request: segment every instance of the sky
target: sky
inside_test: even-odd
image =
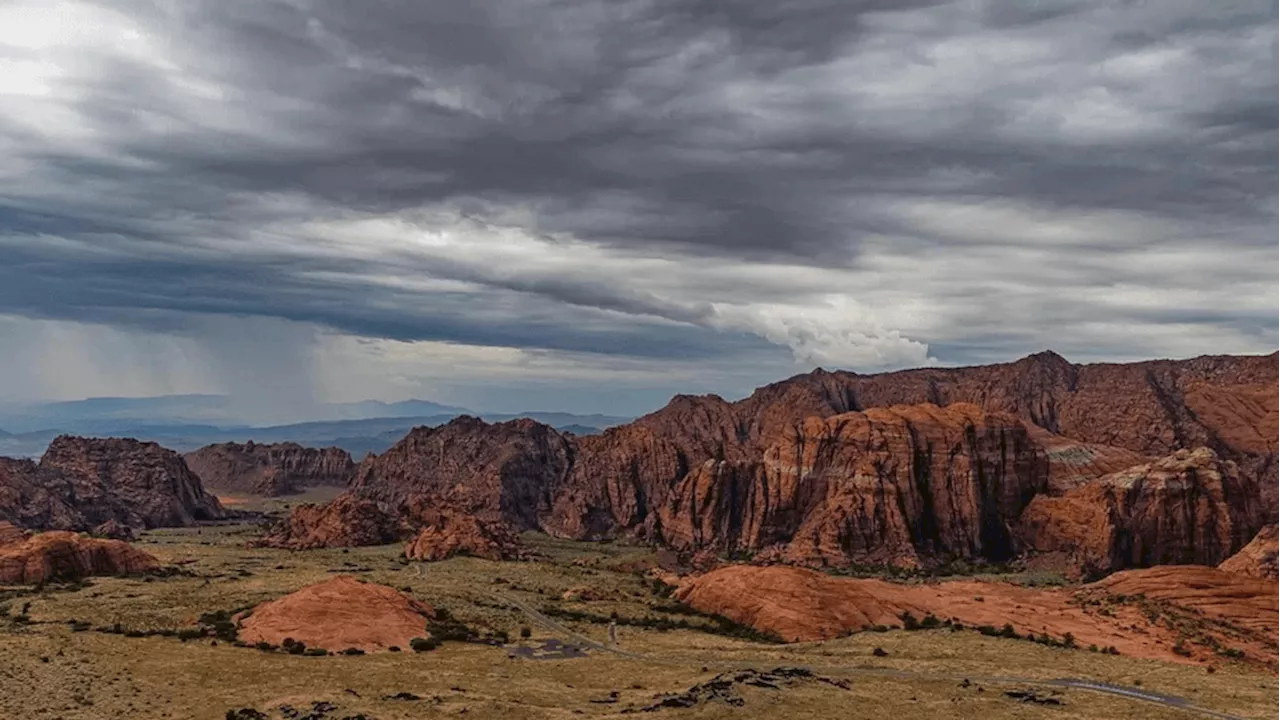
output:
[[[1277,12],[1272,0],[924,1],[555,0],[378,2],[331,0],[8,0],[0,14],[0,402],[216,391],[247,399],[262,420],[306,413],[309,403],[419,397],[490,411],[551,410],[637,414],[659,406],[674,392],[745,395],[751,388],[820,366],[861,371],[1007,361],[1048,348],[1080,363],[1277,349]]]

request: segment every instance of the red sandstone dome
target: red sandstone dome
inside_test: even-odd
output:
[[[427,638],[427,622],[435,614],[431,607],[394,588],[360,581],[350,576],[337,576],[325,582],[305,587],[281,598],[258,605],[240,623],[238,638],[249,643],[265,642],[279,646],[289,637],[310,647],[338,651],[355,648],[369,652],[384,651],[391,647],[408,649],[413,638]]]

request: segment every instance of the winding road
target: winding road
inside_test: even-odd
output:
[[[1047,679],[1004,676],[992,677],[967,676],[972,683],[996,685],[1023,685],[1056,688],[1068,688],[1120,697],[1131,700],[1150,703],[1221,720],[1249,720],[1243,717],[1196,706],[1184,698],[1091,680],[1076,678]],[[533,622],[580,646],[632,659],[665,664],[684,664],[704,662],[709,666],[716,666],[727,669],[743,669],[756,666],[762,663],[693,660],[677,661],[630,652],[596,641],[569,628],[544,614],[520,599],[495,592],[491,594],[496,600],[520,610]],[[811,671],[832,674],[867,675],[911,679],[959,681],[965,679],[957,675],[940,675],[871,667],[805,666]]]

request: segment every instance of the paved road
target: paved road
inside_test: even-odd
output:
[[[1115,696],[1141,702],[1146,702],[1221,720],[1248,720],[1245,718],[1192,705],[1187,699],[1128,687],[1079,678],[1040,679],[1012,677],[983,677],[967,676],[972,683],[995,685],[1020,685],[1068,688]],[[671,660],[634,653],[601,643],[579,633],[548,617],[527,603],[517,598],[498,593],[491,593],[496,599],[522,611],[535,623],[581,646],[633,659],[665,664],[698,664],[698,660]],[[965,679],[960,676],[926,674],[885,668],[863,667],[808,667],[811,671],[836,674],[870,675],[908,679],[949,680],[959,681]],[[733,662],[714,660],[705,664],[731,669],[741,669],[762,664],[743,661]],[[766,661],[765,664],[773,664],[777,661]]]

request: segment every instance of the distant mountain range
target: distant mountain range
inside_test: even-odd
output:
[[[475,415],[491,422],[527,417],[577,435],[588,435],[630,421],[630,417],[533,411],[518,413],[478,413],[465,408],[416,399],[390,403],[372,400],[320,405],[313,413],[314,420],[280,425],[255,425],[236,418],[236,407],[229,397],[217,395],[175,395],[143,398],[93,398],[77,401],[45,403],[0,409],[0,456],[33,457],[41,455],[51,440],[62,433],[102,437],[127,437],[156,442],[183,453],[212,443],[253,441],[266,443],[290,441],[313,447],[334,446],[343,448],[358,458],[369,452],[381,453],[415,426],[439,426],[460,415]]]

